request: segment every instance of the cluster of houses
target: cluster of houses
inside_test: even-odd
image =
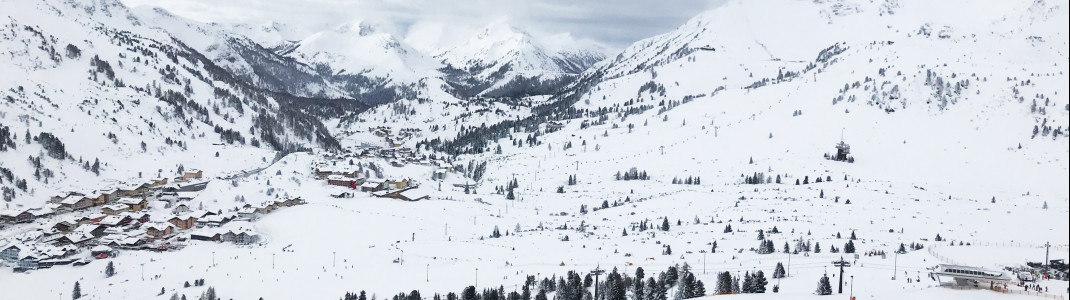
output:
[[[315,163],[312,170],[314,177],[318,180],[324,180],[327,185],[337,186],[369,193],[374,196],[386,198],[391,198],[409,201],[416,201],[430,198],[427,194],[419,191],[415,182],[408,178],[371,178],[369,171],[362,172],[351,164],[344,163],[340,164],[337,162],[345,162],[349,157],[344,154],[324,153],[323,160]],[[442,177],[451,169],[446,162],[435,162],[435,167],[440,163],[448,167],[440,167],[435,177]],[[354,194],[346,192],[335,196],[343,199]]]
[[[133,184],[116,184],[111,187],[87,192],[78,192],[74,191],[53,195],[44,207],[36,208],[25,208],[13,210],[0,211],[0,223],[30,223],[37,219],[70,212],[82,211],[96,207],[103,207],[104,212],[114,214],[121,211],[138,211],[147,207],[147,200],[152,200],[163,195],[175,195],[175,201],[179,200],[177,196],[179,192],[190,192],[203,190],[209,181],[203,180],[203,172],[198,170],[185,171],[182,175],[172,179],[160,178]]]

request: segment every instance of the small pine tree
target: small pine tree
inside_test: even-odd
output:
[[[766,293],[766,287],[768,283],[767,279],[766,279],[763,271],[759,270],[752,275],[753,284],[752,289],[752,293]]]
[[[830,295],[832,294],[832,290],[831,286],[830,281],[827,275],[823,275],[820,279],[818,283],[818,286],[815,292],[816,294],[821,295]]]
[[[111,277],[115,275],[116,273],[114,267],[114,265],[112,261],[109,261],[107,265],[106,266],[104,273],[105,273],[106,277]]]
[[[786,277],[786,274],[784,266],[781,262],[778,262],[774,270],[773,277],[775,279],[782,278]]]
[[[78,299],[82,297],[80,285],[81,284],[77,281],[76,280],[72,293],[72,299]]]

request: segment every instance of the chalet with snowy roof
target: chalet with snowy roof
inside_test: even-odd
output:
[[[24,270],[29,270],[38,269],[40,265],[39,264],[40,259],[38,255],[34,254],[27,254],[23,256],[18,260],[18,268]]]
[[[88,208],[93,205],[93,200],[84,196],[85,195],[75,194],[67,197],[60,201],[61,207],[68,210],[80,210]]]
[[[153,223],[145,227],[146,234],[154,238],[159,239],[173,234],[175,229],[174,225],[167,223]]]
[[[30,209],[29,211],[33,216],[34,219],[37,219],[47,217],[53,215],[55,212],[55,210],[47,207],[45,208]]]
[[[63,220],[54,224],[51,228],[57,232],[64,233],[68,232],[74,229],[79,225],[77,222],[69,220]]]
[[[127,206],[129,211],[139,211],[143,209],[147,208],[148,204],[147,200],[138,198],[123,198],[118,200],[118,203],[123,204]]]
[[[353,178],[348,177],[341,175],[329,175],[327,178],[327,182],[329,185],[345,187],[347,188],[356,189],[358,185],[358,180]]]
[[[193,179],[199,179],[203,177],[203,171],[193,169],[195,170],[188,170],[183,173],[182,177],[181,177],[183,181],[187,181]]]
[[[86,224],[99,222],[108,216],[102,213],[95,213],[86,217],[87,219]],[[80,223],[82,223],[81,220]]]
[[[228,213],[229,214],[218,214],[214,215],[206,216],[202,218],[198,218],[195,222],[198,227],[219,227],[231,221],[236,218],[236,215]]]
[[[285,207],[290,207],[303,204],[305,203],[304,200],[299,197],[295,197],[297,198],[292,198],[280,201],[277,201],[277,205]]]
[[[107,203],[107,195],[103,193],[97,192],[90,192],[92,193],[87,193],[86,198],[90,199],[92,203],[91,202],[91,206],[99,206],[103,205]]]
[[[196,232],[190,234],[190,239],[194,240],[205,241],[220,241],[220,233],[213,230],[204,230]]]
[[[402,200],[407,201],[416,201],[429,199],[429,195],[425,192],[414,187],[396,191],[386,192],[378,192],[374,195],[378,197],[385,198],[390,198]]]
[[[101,208],[101,212],[107,215],[117,215],[123,212],[128,211],[128,206],[124,204],[117,203],[106,205]]]
[[[146,223],[150,221],[151,216],[149,213],[143,212],[132,212],[127,214],[129,216],[134,220],[141,223]]]
[[[54,195],[50,197],[49,202],[54,203],[58,203],[66,199],[71,196],[84,196],[84,194],[77,192],[68,192],[64,193],[59,193]]]
[[[184,183],[179,185],[177,191],[180,192],[198,192],[204,190],[209,183],[209,181],[201,181],[197,182],[192,182]],[[181,194],[180,197],[181,199]]]
[[[118,253],[114,249],[108,246],[102,245],[91,247],[90,252],[92,256],[99,259],[104,258],[113,257]]]
[[[103,235],[106,227],[102,226],[98,224],[82,224],[70,232],[73,234],[81,234],[89,236],[92,238],[95,237],[99,237]]]
[[[184,203],[180,203],[172,208],[172,213],[176,215],[180,215],[186,213],[190,211],[190,209],[188,205]]]
[[[387,181],[387,183],[391,188],[396,189],[404,189],[408,187],[409,187],[410,183],[411,183],[409,179],[405,178],[406,179],[391,179]]]
[[[200,193],[201,192],[189,191],[180,191],[176,193],[177,199],[178,202],[190,201],[196,198]]]
[[[85,244],[94,239],[94,236],[77,232],[72,232],[62,236],[56,240],[56,244],[65,245],[69,244],[70,245],[80,246]]]
[[[27,223],[31,222],[35,219],[35,215],[28,209],[21,210],[11,210],[0,212],[0,220],[6,223]]]
[[[364,183],[360,185],[361,191],[366,192],[373,192],[382,190],[386,188],[386,180],[380,179],[367,179]]]
[[[165,178],[161,178],[163,177],[159,178],[153,179],[148,183],[150,188],[162,186],[167,184],[169,179]]]
[[[123,226],[130,224],[134,219],[127,215],[112,215],[105,218],[96,224],[110,227]]]
[[[191,215],[184,216],[175,216],[167,220],[167,222],[182,230],[187,230],[194,227],[196,223],[197,218]]]
[[[11,262],[15,262],[19,259],[21,251],[27,247],[19,245],[12,244],[0,249],[0,260]]]
[[[239,219],[246,220],[255,220],[257,219],[259,215],[256,211],[255,207],[248,206],[238,210],[237,215]]]
[[[146,182],[141,184],[133,184],[127,188],[121,189],[120,194],[121,197],[142,197],[146,195],[150,191],[150,187]]]
[[[260,241],[260,236],[252,231],[246,230],[226,230],[228,231],[221,232],[219,240],[223,242],[232,242],[232,243],[245,245],[246,244],[252,244]]]

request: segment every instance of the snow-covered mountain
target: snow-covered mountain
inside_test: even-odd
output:
[[[329,30],[318,32],[278,49],[278,53],[315,67],[320,74],[326,76],[348,95],[370,104],[382,103],[394,100],[415,97],[423,79],[436,76],[439,63],[404,44],[390,33],[378,29],[379,25],[363,20],[352,20]]]
[[[499,96],[515,96],[549,94],[569,81],[595,63],[604,59],[606,50],[603,46],[589,41],[577,39],[566,33],[555,35],[540,39],[504,21],[496,21],[479,31],[469,39],[436,55],[446,66],[444,70],[451,82],[472,95]]]
[[[187,27],[180,20],[163,17],[142,19],[116,0],[82,1],[41,0],[37,1],[4,1],[2,15],[6,21],[0,34],[0,69],[5,70],[0,77],[0,119],[7,139],[18,139],[20,143],[5,147],[0,165],[8,176],[3,182],[6,191],[16,179],[25,180],[11,196],[33,202],[48,194],[49,187],[75,186],[91,171],[105,178],[122,179],[156,176],[157,170],[172,170],[178,165],[199,160],[220,160],[224,158],[207,158],[204,153],[233,151],[247,153],[242,159],[231,157],[230,163],[215,164],[221,169],[240,168],[242,163],[256,163],[258,157],[249,153],[312,148],[338,148],[338,143],[321,123],[325,116],[361,111],[360,103],[303,98],[259,88],[243,78],[260,78],[256,83],[270,84],[269,78],[254,70],[266,65],[245,61],[249,56],[230,56],[237,45],[256,47],[204,28]],[[180,35],[204,44],[188,45],[180,41]],[[187,36],[199,33],[208,38],[196,39]],[[215,64],[216,60],[231,63],[225,67]],[[99,160],[100,167],[88,168]],[[251,73],[239,72],[253,68]]]
[[[1041,1],[1001,1],[984,6],[962,1],[731,1],[716,9],[702,13],[670,32],[642,40],[586,71],[564,93],[535,109],[530,117],[442,141],[439,148],[454,153],[476,153],[495,148],[493,141],[517,127],[532,128],[549,120],[586,123],[586,131],[567,133],[581,137],[666,120],[705,128],[697,136],[716,129],[732,150],[706,145],[693,151],[724,151],[749,156],[761,153],[787,161],[800,159],[793,154],[775,153],[776,149],[790,149],[790,153],[824,153],[842,134],[854,141],[856,149],[894,149],[867,163],[882,176],[890,176],[887,170],[903,170],[899,179],[928,177],[932,180],[961,176],[988,183],[1017,180],[1021,174],[1000,171],[1014,168],[973,169],[966,154],[949,149],[969,149],[970,153],[985,153],[998,161],[1055,161],[1067,152],[1067,68],[1067,53],[1060,48],[1067,43],[1065,6]],[[652,141],[634,138],[624,145],[639,147]],[[1065,162],[1050,167],[1058,171],[1066,167]],[[929,172],[914,173],[908,166]],[[1041,179],[1024,185],[1043,184]],[[812,137],[801,141],[790,137]]]
[[[347,96],[311,66],[297,60],[277,54],[270,48],[283,46],[282,34],[283,26],[278,24],[268,24],[258,31],[248,26],[228,26],[214,23],[208,24],[194,21],[174,15],[161,8],[143,6],[135,9],[135,13],[146,25],[168,33],[174,38],[203,54],[215,63],[238,77],[259,87],[273,91],[309,97],[342,98]],[[242,34],[249,34],[255,36],[257,41]],[[234,32],[234,28],[240,30],[241,34]]]

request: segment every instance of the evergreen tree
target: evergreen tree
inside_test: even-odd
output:
[[[853,240],[849,240],[845,245],[843,250],[845,254],[846,253],[855,253],[855,246],[853,242]]]
[[[717,245],[717,241],[714,241],[712,242],[711,253],[716,253]]]
[[[764,230],[760,229],[758,231],[758,240],[765,240]]]
[[[815,242],[814,247],[814,252],[816,253],[820,253],[821,251],[820,244],[819,242]]]
[[[478,300],[478,295],[474,286],[467,286],[463,291],[461,295],[461,300]],[[547,300],[546,297],[545,292],[540,290],[540,293],[536,296],[536,300]]]
[[[669,221],[668,220],[666,216],[663,220],[663,221],[662,225],[660,229],[663,231],[668,231],[670,227]]]
[[[697,280],[695,284],[695,287],[693,292],[693,296],[696,297],[701,297],[706,296],[706,290],[704,286],[704,284],[701,280]]]
[[[764,271],[758,270],[752,276],[753,283],[752,292],[755,293],[765,293],[766,289],[766,286],[768,282],[764,275]]]
[[[201,300],[219,300],[214,289],[214,287],[209,287],[203,294],[201,298]]]
[[[857,238],[854,231],[851,232],[850,240],[856,240]]]
[[[82,297],[81,292],[80,283],[77,281],[76,280],[72,293],[72,299],[78,299]]]
[[[732,278],[730,273],[726,271],[727,272],[722,272],[718,273],[717,284],[715,291],[716,294],[732,294]]]
[[[637,267],[634,279],[632,283],[632,293],[635,300],[645,300],[644,280],[644,271],[641,267]]]
[[[786,276],[786,274],[784,266],[781,262],[778,262],[775,268],[774,272],[772,276],[774,279],[787,277]]]
[[[818,286],[815,292],[816,294],[821,295],[830,295],[832,294],[832,290],[831,285],[829,279],[827,275],[823,275],[820,279],[818,283]]]
[[[116,273],[114,267],[113,261],[109,261],[107,265],[106,266],[104,273],[105,273],[106,277],[111,277],[115,275]]]
[[[754,291],[754,282],[752,277],[749,272],[745,272],[747,273],[744,273],[743,282],[741,286],[741,292],[744,293],[753,293]]]

